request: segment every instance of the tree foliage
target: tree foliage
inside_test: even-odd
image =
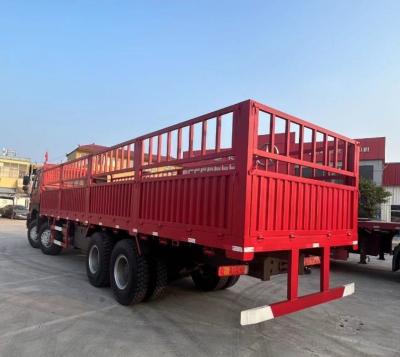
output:
[[[362,217],[371,218],[375,218],[380,205],[387,202],[391,194],[382,187],[378,185],[372,181],[364,178],[360,178],[359,189],[360,193],[359,206],[359,215]]]

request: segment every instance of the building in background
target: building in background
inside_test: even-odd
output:
[[[355,139],[360,142],[360,176],[373,181],[380,186],[382,185],[384,166],[385,168],[385,155],[386,137],[377,137],[375,138],[369,138]]]
[[[387,191],[391,192],[391,196],[386,204],[382,205],[382,219],[386,221],[400,222],[400,163],[388,163],[385,167],[383,175],[383,185]]]
[[[32,164],[30,159],[17,156],[15,150],[3,149],[0,155],[0,208],[10,204],[16,204],[28,207],[29,203],[29,196],[22,190],[23,182],[23,177],[28,174]]]
[[[382,205],[378,218],[387,221],[400,222],[400,163],[386,163],[385,155],[386,145],[386,137],[377,137],[375,138],[367,138],[355,139],[360,142],[360,176],[373,181],[377,184],[383,187],[392,194],[387,203]]]
[[[99,152],[108,148],[108,147],[91,143],[93,144],[83,145],[78,145],[78,147],[66,155],[68,161],[71,161],[90,154],[94,154]]]

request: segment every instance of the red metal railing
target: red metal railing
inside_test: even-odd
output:
[[[329,239],[331,245],[349,244],[356,235],[358,156],[355,142],[340,135],[253,101],[246,101],[140,137],[112,147],[99,153],[46,169],[43,176],[42,213],[106,226],[115,227],[145,234],[155,234],[171,239],[188,241],[233,251],[238,258],[250,258],[254,251],[264,251],[290,248],[293,242],[303,247]],[[250,248],[248,252],[242,251],[246,247]]]
[[[329,289],[329,260],[331,247],[357,245],[358,177],[358,150],[356,142],[325,129],[256,102],[249,100],[120,144],[96,154],[57,166],[45,168],[42,183],[41,214],[116,229],[124,229],[132,234],[151,235],[225,250],[226,257],[250,262],[256,253],[278,251],[283,252],[288,263],[288,285],[286,301],[242,312],[242,324],[255,323],[348,295],[355,291],[352,284],[333,289]],[[299,297],[298,283],[299,262],[304,250],[318,249],[321,256],[320,292]]]
[[[230,217],[233,189],[233,180],[232,175],[227,172],[192,175],[181,175],[177,176],[143,181],[141,185],[142,194],[139,209],[139,217],[145,221],[159,222],[160,221],[175,225],[180,224],[193,226],[210,227],[214,227],[222,229],[227,229],[229,225],[228,220]],[[155,198],[159,196],[159,200]]]
[[[94,185],[90,187],[90,202],[89,211],[96,215],[116,217],[130,217],[131,213],[133,194],[133,183],[129,182],[119,182],[115,183]]]
[[[288,249],[296,245],[311,248],[325,244],[333,245],[348,244],[357,240],[358,164],[358,152],[356,142],[325,129],[253,101],[250,113],[250,122],[253,121],[253,129],[250,134],[249,144],[253,146],[252,157],[247,166],[250,172],[247,183],[248,187],[247,195],[251,197],[247,209],[249,233],[244,245],[254,247],[254,251],[258,251]]]
[[[354,179],[357,175],[357,169],[355,165],[356,153],[354,141],[325,129],[258,103],[254,103],[256,135],[254,152],[258,160],[264,159],[264,165],[268,170],[316,179],[334,180],[354,186],[354,182],[346,179],[349,178]],[[305,168],[311,169],[307,175],[303,174]]]

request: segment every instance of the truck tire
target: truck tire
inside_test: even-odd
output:
[[[33,248],[38,248],[40,247],[40,243],[38,231],[38,225],[37,220],[33,220],[33,221],[29,223],[27,233],[28,241]]]
[[[215,268],[208,265],[205,265],[199,269],[192,272],[191,276],[193,281],[195,285],[199,290],[207,292],[210,291],[214,291],[224,289],[228,283],[229,277],[219,277]]]
[[[110,266],[111,254],[113,246],[113,239],[105,233],[97,232],[90,237],[87,254],[86,261],[86,270],[88,279],[91,285],[98,287],[110,286]]]
[[[223,289],[227,289],[234,286],[238,281],[240,277],[241,276],[230,276],[228,279],[227,283],[226,284],[223,288]]]
[[[120,240],[113,248],[111,256],[110,282],[116,301],[123,305],[132,305],[143,301],[147,294],[149,283],[149,270],[147,261],[144,256],[138,254],[136,244],[131,238]]]
[[[165,260],[156,256],[150,255],[146,257],[148,263],[149,271],[149,283],[147,292],[144,301],[149,301],[161,298],[165,293],[166,289],[168,285],[168,268]]]
[[[38,233],[39,237],[40,247],[43,253],[47,255],[57,255],[62,251],[62,247],[50,242],[50,238],[51,232],[49,224],[46,222],[41,225]]]

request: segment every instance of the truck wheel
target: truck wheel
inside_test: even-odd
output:
[[[47,255],[57,255],[62,251],[62,247],[57,245],[53,243],[51,243],[51,232],[50,227],[47,223],[43,223],[39,229],[39,234],[38,232],[39,237],[40,247],[43,253]]]
[[[90,284],[96,287],[110,286],[110,262],[112,249],[113,245],[113,241],[111,237],[104,233],[96,232],[90,238],[86,262],[86,270],[88,278]]]
[[[227,283],[226,284],[223,288],[223,289],[227,289],[234,286],[238,281],[240,277],[241,276],[230,276],[228,279]]]
[[[147,292],[144,300],[149,301],[154,300],[160,298],[165,294],[166,288],[168,285],[168,268],[166,262],[162,258],[155,256],[150,256],[150,255],[146,257],[148,263],[149,269],[149,283]]]
[[[144,256],[138,254],[136,244],[132,239],[123,239],[116,244],[112,250],[111,259],[110,281],[116,300],[123,305],[131,305],[141,302],[146,296],[149,284],[149,271],[148,264]]]
[[[39,236],[38,233],[37,220],[33,220],[33,221],[29,223],[27,233],[28,240],[30,244],[33,248],[39,248],[40,246]]]
[[[214,291],[224,289],[228,282],[229,277],[219,277],[217,274],[216,269],[208,265],[206,265],[197,270],[192,272],[191,277],[197,289],[204,291]]]

